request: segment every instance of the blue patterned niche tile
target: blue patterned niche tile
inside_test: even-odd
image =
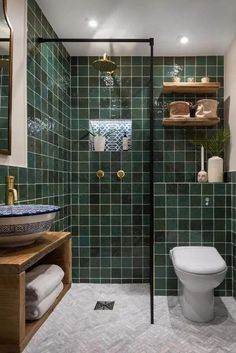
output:
[[[107,133],[112,130],[114,131],[106,137],[105,151],[123,151],[123,139],[125,132],[128,138],[128,150],[132,150],[132,123],[131,119],[113,120],[90,120],[90,131],[104,135],[103,134]],[[90,150],[92,151],[94,150],[93,137],[94,136],[90,135]]]

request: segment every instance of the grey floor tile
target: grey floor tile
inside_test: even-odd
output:
[[[150,325],[149,290],[147,285],[139,284],[135,285],[97,284],[74,284],[69,292],[46,322],[30,342],[24,353],[222,353],[227,352],[236,353],[236,307],[234,299],[229,297],[221,298],[216,298],[216,317],[211,323],[207,324],[192,323],[184,318],[176,297],[155,297],[155,325]],[[115,305],[113,310],[94,311],[94,306],[98,300],[105,301],[115,301]]]

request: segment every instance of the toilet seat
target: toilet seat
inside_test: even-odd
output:
[[[179,270],[189,273],[201,275],[209,275],[217,273],[226,270],[227,266],[224,260],[218,252],[214,247],[196,246],[182,246],[173,248],[170,252],[174,266]]]

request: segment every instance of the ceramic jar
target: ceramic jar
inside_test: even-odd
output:
[[[208,182],[217,183],[223,182],[223,160],[222,158],[217,156],[214,156],[208,159]]]
[[[98,135],[94,137],[94,150],[97,151],[104,151],[105,149],[105,142],[106,140],[104,136],[103,136]]]
[[[202,77],[201,80],[202,83],[209,83],[210,82],[210,78],[208,77]]]
[[[181,82],[181,78],[178,76],[174,76],[172,79],[173,82]]]

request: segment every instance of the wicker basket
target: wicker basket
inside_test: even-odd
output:
[[[176,101],[169,104],[170,119],[171,118],[185,118],[185,119],[190,117],[190,105],[188,102],[182,101]]]
[[[217,117],[217,110],[218,102],[217,100],[209,99],[204,99],[197,101],[196,116],[196,117],[201,118],[213,118]]]

